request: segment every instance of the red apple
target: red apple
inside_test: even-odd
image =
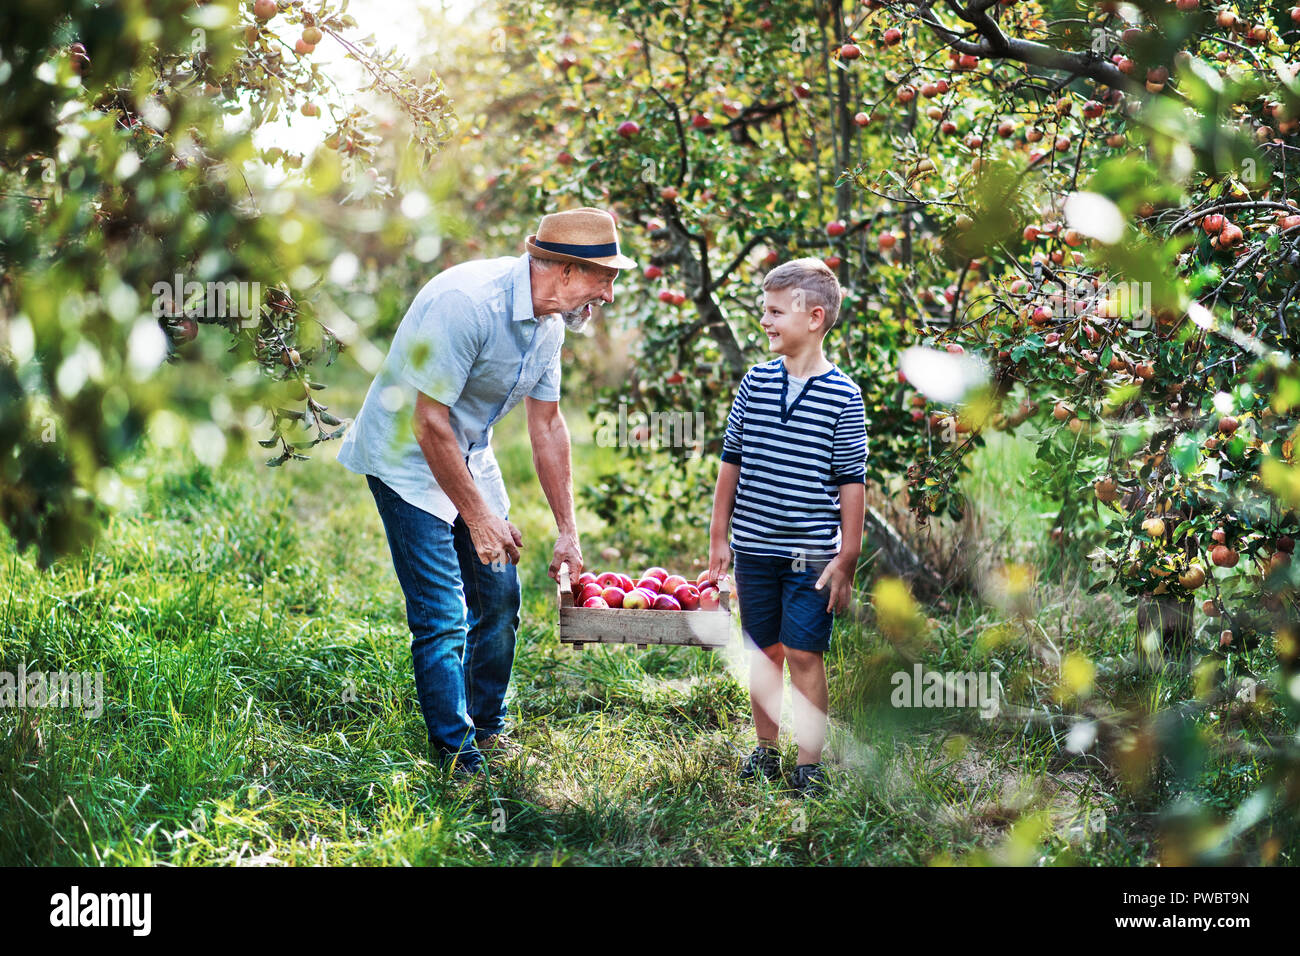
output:
[[[618,574],[619,582],[618,586],[625,592],[630,591],[635,587],[634,583],[629,576],[620,573]]]
[[[678,602],[683,610],[688,611],[693,611],[698,609],[700,605],[700,592],[694,585],[687,583],[674,590],[673,596]]]
[[[667,594],[659,594],[655,600],[653,606],[654,610],[664,610],[681,611],[682,608],[677,599]]]
[[[278,7],[275,0],[255,0],[253,7],[253,12],[255,17],[260,20],[267,20],[275,16],[278,11]]]
[[[641,588],[654,595],[658,594],[660,590],[660,578],[649,576],[645,576],[639,581],[635,583],[635,587]]]
[[[899,43],[902,38],[902,32],[897,28],[891,28],[885,30],[881,37],[882,45],[889,46]]]
[[[709,570],[707,568],[699,574],[695,583],[698,588],[702,588],[706,582],[709,582]]]
[[[663,275],[663,271],[661,267],[656,265],[651,264],[646,267],[644,271],[645,278],[652,280],[659,278]]]
[[[604,572],[597,576],[596,583],[603,588],[614,586],[616,587],[620,585],[620,576],[615,572]]]
[[[616,586],[609,586],[604,589],[601,596],[606,604],[612,608],[622,608],[625,595],[625,591],[620,587]]]
[[[859,58],[861,54],[861,49],[855,44],[849,43],[842,46],[839,51],[841,59],[846,60],[851,60]]]
[[[597,596],[589,599],[583,603],[583,608],[602,609],[607,609],[608,605],[601,597]]]
[[[625,121],[616,128],[619,135],[625,138],[630,138],[639,133],[640,129],[639,125],[633,121]]]
[[[700,589],[700,601],[699,606],[700,610],[712,611],[720,609],[720,593],[716,587],[708,586]]]
[[[841,220],[836,220],[827,224],[826,229],[827,234],[832,237],[837,237],[842,235],[846,232],[847,228],[846,224]]]
[[[699,129],[703,129],[708,127],[712,124],[707,114],[699,113],[693,116],[691,121],[694,128]]]
[[[660,567],[656,566],[648,569],[643,573],[642,578],[655,577],[661,584],[665,579],[669,577],[669,571]]]
[[[667,577],[661,581],[660,590],[662,594],[672,594],[680,587],[688,583],[683,576],[674,574]]]
[[[652,603],[651,597],[643,591],[639,589],[635,589],[625,595],[622,605],[623,609],[636,609],[640,610],[649,609]]]
[[[604,589],[601,585],[593,582],[582,585],[578,595],[578,602],[585,605],[586,601],[593,597],[598,597],[602,596]]]

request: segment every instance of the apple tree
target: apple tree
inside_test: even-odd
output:
[[[314,61],[317,45],[335,45],[362,69],[372,88],[397,103],[410,119],[415,149],[426,161],[451,134],[454,114],[437,76],[419,83],[395,54],[376,49],[342,2],[191,2],[187,0],[55,0],[51,3],[7,5],[0,17],[0,517],[21,549],[35,543],[42,566],[87,541],[123,489],[117,470],[147,431],[167,445],[186,440],[209,464],[236,453],[255,428],[278,464],[339,433],[342,424],[319,399],[320,369],[338,354],[340,339],[314,312],[312,299],[338,249],[316,224],[322,204],[355,194],[379,142],[369,111]],[[324,122],[327,148],[311,155],[254,141],[257,131]],[[257,409],[271,409],[269,424],[259,423]]]

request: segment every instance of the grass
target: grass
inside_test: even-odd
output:
[[[552,521],[532,471],[521,412],[500,427],[496,445],[526,546],[520,569],[525,598],[509,709],[529,758],[501,766],[484,788],[452,783],[429,762],[412,679],[402,599],[369,491],[321,448],[313,461],[272,471],[249,465],[213,471],[183,456],[147,449],[135,465],[136,501],[116,516],[93,551],[42,574],[6,543],[0,550],[0,670],[101,671],[107,704],[99,720],[61,709],[0,708],[0,865],[840,864],[1051,863],[1134,865],[1161,860],[1160,832],[1149,822],[1172,785],[1161,776],[1146,790],[1123,787],[1108,763],[1067,752],[1058,734],[980,720],[971,710],[897,710],[886,705],[889,675],[908,666],[868,621],[840,618],[828,664],[832,695],[831,755],[839,771],[827,799],[806,804],[765,785],[741,786],[734,772],[753,742],[743,659],[737,643],[725,653],[616,647],[576,651],[558,643],[549,565]],[[1027,703],[1050,701],[1055,683],[1036,658],[1028,624],[990,603],[966,598],[930,627],[920,646],[925,665],[946,670],[999,669],[1010,696]],[[1133,641],[1132,620],[1070,582],[1037,585],[1035,627],[1064,653],[1077,648],[1098,661],[1118,657]],[[1050,507],[1004,477],[1028,458],[1023,448],[994,444],[972,480],[999,554],[1033,563]],[[1213,760],[1184,788],[1220,815],[1230,812],[1267,774],[1262,762]],[[703,533],[646,529],[634,537],[638,551],[612,562],[636,568],[644,560],[687,571],[705,553]],[[1097,693],[1161,708],[1192,694],[1190,680],[1158,676],[1110,680]],[[590,444],[591,426],[571,411],[578,482],[615,462],[617,451]],[[1269,836],[1267,820],[1249,834],[1250,852],[1281,863],[1294,862],[1294,836]],[[583,542],[591,565],[611,533],[583,514]],[[1088,831],[1101,812],[1106,827]]]

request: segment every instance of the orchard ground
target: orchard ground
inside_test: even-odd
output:
[[[1208,764],[1191,780],[1159,773],[1143,787],[1126,787],[1097,755],[1070,753],[1062,733],[980,717],[976,709],[891,709],[889,675],[913,669],[862,616],[839,620],[830,656],[833,786],[827,799],[807,804],[769,787],[739,784],[735,771],[753,743],[739,633],[727,653],[614,647],[578,651],[558,643],[553,582],[545,575],[552,542],[550,516],[532,471],[522,412],[498,428],[497,449],[524,539],[522,618],[510,708],[525,758],[506,763],[484,789],[450,783],[429,763],[413,684],[402,598],[365,482],[336,465],[333,445],[318,446],[314,461],[268,470],[253,462],[214,470],[154,448],[136,460],[139,501],[116,517],[92,553],[41,574],[6,542],[0,552],[0,660],[36,670],[103,671],[106,704],[99,720],[66,710],[0,709],[0,864],[842,864],[1038,863],[1132,865],[1179,861],[1163,843],[1152,811],[1180,788],[1200,806],[1232,808],[1258,786],[1264,769],[1248,759]],[[997,670],[1008,700],[1027,706],[1051,696],[1052,684],[1031,641],[1005,639],[1005,614],[968,596],[952,597],[953,611],[935,617],[922,647],[924,665],[947,672]],[[1005,477],[1028,471],[1033,446],[1022,438],[995,436],[977,458],[972,485],[985,551],[1033,566],[1046,562],[1050,506]],[[1080,652],[1107,672],[1134,644],[1134,615],[1107,595],[1087,597],[1080,578],[1037,583],[1035,626],[1060,653]],[[643,550],[613,563],[635,573],[647,562],[690,573],[706,552],[705,532],[671,535],[648,527],[633,536]],[[1155,675],[1096,679],[1096,698],[1165,707],[1192,695],[1191,678]],[[620,454],[592,443],[594,428],[580,408],[569,408],[578,486]],[[610,532],[581,514],[584,550],[593,569]],[[1246,845],[1241,860],[1294,862],[1296,847]],[[331,396],[339,410],[360,404],[355,388]],[[870,566],[859,577],[860,601],[870,603]]]

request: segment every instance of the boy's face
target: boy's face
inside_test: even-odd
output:
[[[783,355],[797,353],[809,340],[819,337],[825,310],[820,306],[808,307],[806,294],[799,288],[789,288],[781,290],[765,290],[763,309],[760,325],[769,338],[769,345],[773,352]]]

